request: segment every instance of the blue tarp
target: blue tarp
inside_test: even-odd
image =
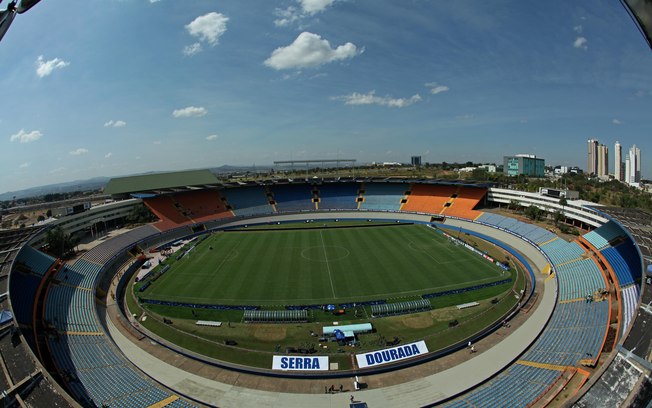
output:
[[[2,310],[1,312],[0,310],[0,325],[2,325],[13,320],[13,316],[11,312],[6,310]]]

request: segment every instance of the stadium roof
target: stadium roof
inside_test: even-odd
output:
[[[105,194],[116,195],[147,192],[151,191],[181,188],[200,187],[218,184],[218,179],[211,171],[207,170],[197,170],[161,173],[133,176],[114,178],[109,181],[105,189]]]

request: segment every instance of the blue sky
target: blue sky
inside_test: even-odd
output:
[[[546,163],[586,167],[586,139],[595,138],[612,148],[617,139],[626,149],[634,143],[642,149],[644,177],[652,178],[652,166],[646,162],[652,149],[652,53],[618,1],[599,0],[532,2],[528,1],[232,0],[109,0],[67,1],[44,0],[26,14],[18,15],[0,45],[0,192],[70,180],[144,172],[232,165],[270,164],[275,160],[335,158],[355,158],[361,161],[406,161],[416,153],[429,162],[501,162],[504,154],[531,153],[546,159]]]

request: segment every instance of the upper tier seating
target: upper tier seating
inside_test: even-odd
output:
[[[232,210],[236,216],[247,216],[264,215],[273,213],[273,209],[266,195],[266,189],[262,186],[248,186],[246,187],[242,187],[230,188],[222,191],[222,193],[226,198],[228,203],[232,208]]]
[[[451,196],[456,192],[457,186],[441,185],[436,185],[414,184],[411,189],[411,194],[408,196],[407,201],[401,208],[402,211],[418,212],[432,214],[442,214],[446,208],[445,204],[451,200]]]
[[[301,184],[303,185],[275,185],[270,187],[270,189],[273,194],[273,198],[276,203],[277,212],[287,212],[310,211],[316,210],[316,206],[312,199],[314,198],[313,187],[309,185]]]
[[[625,235],[623,231],[618,224],[610,220],[609,222],[590,232],[582,236],[597,249],[599,250],[609,245],[609,242],[617,238]]]
[[[401,183],[365,183],[362,188],[364,190],[363,201],[358,208],[365,210],[398,211],[401,206],[401,200],[405,195],[406,190],[408,186]]]
[[[634,283],[637,276],[635,276],[638,272],[638,279],[640,279],[640,266],[637,261],[638,257],[634,254],[627,254],[626,242],[616,247],[606,247],[601,252],[609,263],[614,271],[618,280],[620,286],[626,286]],[[624,253],[627,258],[623,257]],[[636,250],[632,248],[632,252]],[[630,262],[627,261],[628,258]]]
[[[15,262],[25,266],[33,273],[42,276],[46,273],[55,262],[55,258],[38,250],[28,245],[22,246],[22,248],[17,257]]]
[[[11,277],[10,284],[10,290],[12,301],[12,307],[15,318],[21,324],[31,325],[33,315],[35,299],[41,281],[40,277],[34,274],[30,274],[14,271]]]
[[[330,183],[326,184],[318,185],[319,195],[319,199],[318,208],[321,210],[351,210],[359,208],[356,200],[358,196],[359,184],[355,183]]]

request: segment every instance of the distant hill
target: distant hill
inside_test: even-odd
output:
[[[87,191],[99,189],[104,187],[110,178],[106,177],[95,177],[95,178],[84,180],[79,180],[49,185],[42,186],[16,191],[7,192],[0,194],[0,201],[12,200],[14,196],[18,199],[21,199],[55,193],[65,193],[75,191]]]

